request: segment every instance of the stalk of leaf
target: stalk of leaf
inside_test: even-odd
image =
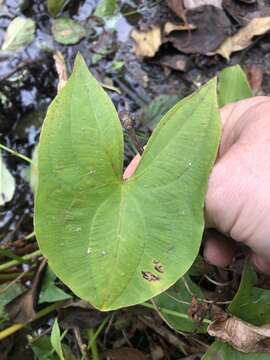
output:
[[[27,323],[21,324],[15,324],[1,331],[0,332],[0,341],[15,333],[25,327],[30,323],[39,319],[47,315],[55,310],[59,309],[59,308],[66,302],[62,301],[53,304],[45,308],[38,312],[35,318],[31,321]]]
[[[10,261],[0,265],[0,271],[6,270],[10,268],[18,265],[20,263],[16,260],[12,260]],[[26,255],[21,258],[22,261],[32,260],[34,258],[41,255],[41,251],[39,250],[37,250],[32,253]]]
[[[189,318],[188,314],[186,314],[180,313],[172,310],[161,308],[163,309],[158,309],[160,310],[164,313],[169,314],[167,315],[172,315],[177,317],[185,319],[189,319]],[[156,310],[155,306],[151,304],[147,303],[142,303],[144,304],[140,304],[141,306],[154,310]],[[211,320],[207,319],[203,319],[202,322],[206,324],[210,324],[211,322]]]
[[[23,160],[31,164],[32,164],[32,160],[30,158],[25,155],[21,154],[16,151],[9,148],[1,144],[0,143],[0,148]]]

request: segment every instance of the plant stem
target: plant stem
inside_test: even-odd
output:
[[[93,344],[96,340],[96,339],[99,335],[109,320],[110,317],[106,317],[99,326],[94,334],[91,334],[90,332],[90,340],[87,347],[89,351],[89,349],[93,346]]]
[[[20,330],[30,323],[39,319],[47,315],[53,311],[61,307],[65,301],[61,301],[53,304],[39,311],[34,319],[26,323],[22,324],[15,324],[1,331],[0,332],[0,341],[11,335]]]
[[[26,236],[25,235],[25,240],[30,240],[34,238],[35,237],[35,233],[33,230],[33,232],[29,234]]]
[[[19,264],[19,261],[15,260],[12,260],[0,265],[0,271],[6,270]],[[39,249],[35,251],[22,257],[22,260],[29,260],[41,255],[41,251]]]
[[[120,95],[123,94],[120,92],[122,91],[117,88],[117,87],[110,85],[105,84],[100,82],[100,85],[105,89],[116,92],[117,93]]]
[[[22,154],[18,153],[18,152],[7,147],[1,144],[0,145],[0,149],[2,149],[23,160],[31,164],[32,164],[32,160],[28,157]]]
[[[159,310],[165,314],[171,315],[174,316],[188,320],[190,320],[188,314],[186,314],[175,311],[168,309],[163,308],[159,308]],[[156,310],[154,306],[148,303],[144,303],[139,305],[154,310]],[[202,323],[209,324],[211,323],[211,320],[207,319],[203,319],[202,322]]]
[[[92,360],[99,360],[98,349],[97,351],[96,337],[93,336],[95,336],[94,331],[93,329],[90,329],[91,345],[91,350]],[[93,342],[92,340],[93,338]]]

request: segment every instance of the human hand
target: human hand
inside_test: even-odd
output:
[[[270,273],[270,97],[255,97],[228,105],[221,109],[222,134],[218,154],[215,165],[210,175],[205,202],[205,220],[207,228],[212,228],[218,230],[208,232],[204,250],[205,259],[215,265],[223,267],[230,263],[235,253],[235,242],[241,242],[247,245],[252,250],[251,258],[256,267],[263,272]],[[131,162],[124,174],[124,178],[128,178],[135,170],[141,157],[137,155]]]

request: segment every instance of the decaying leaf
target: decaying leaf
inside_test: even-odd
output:
[[[133,30],[131,34],[132,39],[135,41],[134,52],[135,50],[136,56],[140,59],[142,59],[146,57],[152,57],[155,55],[159,48],[162,42],[161,28],[158,26],[152,26],[149,30],[145,31],[143,31]]]
[[[151,26],[148,30],[141,31],[137,30],[133,30],[131,33],[131,37],[135,42],[134,50],[137,56],[141,60],[146,57],[154,57],[157,52],[162,44],[162,43],[167,41],[166,36],[170,35],[172,32],[187,31],[196,29],[195,25],[187,23],[181,24],[169,21],[164,24],[163,30],[161,26],[155,25]]]
[[[177,16],[185,21],[186,19],[185,14],[185,10],[183,6],[183,0],[166,0],[168,6]]]
[[[260,66],[253,64],[250,65],[246,66],[245,71],[253,93],[254,95],[259,96],[265,95],[262,88],[263,78],[263,70]]]
[[[177,24],[169,21],[165,23],[164,28],[164,35],[167,35],[174,31],[179,31],[192,30],[196,29],[196,26],[192,24],[186,23],[188,24]]]
[[[15,190],[15,181],[12,175],[7,168],[2,158],[1,151],[0,153],[0,206],[1,206],[10,201],[12,198],[14,194]]]
[[[214,51],[231,33],[231,23],[224,11],[216,7],[210,6],[201,6],[187,12],[187,17],[188,23],[192,24],[197,28],[191,32],[185,31],[171,33],[164,41],[168,41],[172,43],[175,48],[182,52],[190,54],[193,53],[208,54]]]
[[[108,314],[97,311],[91,307],[88,303],[82,300],[77,301],[70,301],[65,305],[60,308],[58,318],[61,325],[65,329],[74,327],[78,327],[81,329],[86,329],[93,328],[99,325],[107,316]]]
[[[1,49],[7,51],[15,51],[19,50],[32,42],[34,38],[35,30],[35,23],[32,19],[21,17],[17,17],[12,20],[8,27],[5,37],[4,42]]]
[[[259,326],[255,326],[240,319],[234,316],[230,316],[225,321],[224,319],[215,321],[208,326],[208,331],[209,335],[214,336],[218,339],[229,344],[239,351],[247,353],[252,352],[270,352],[270,324]]]
[[[222,0],[183,0],[183,4],[186,10],[187,9],[193,9],[200,6],[207,5],[211,5],[220,8],[222,8]]]
[[[16,323],[25,323],[32,320],[35,317],[36,313],[35,309],[37,301],[37,297],[39,292],[40,286],[40,281],[44,271],[46,264],[46,260],[43,260],[40,265],[37,271],[33,282],[31,288],[13,300],[5,306],[5,309],[9,315],[12,321]]]
[[[74,44],[78,43],[85,35],[85,31],[82,25],[81,25],[77,22],[76,22],[71,19],[62,17],[55,20],[54,21],[52,28],[53,37],[57,42],[65,45]]]
[[[60,51],[57,51],[54,55],[53,57],[55,62],[55,65],[58,76],[58,81],[59,79],[57,90],[58,92],[66,85],[68,78],[67,70],[64,57]]]
[[[242,28],[234,35],[227,38],[215,52],[223,57],[228,60],[229,60],[231,53],[242,50],[248,47],[251,43],[254,36],[258,36],[263,34],[270,30],[270,17],[260,17],[262,18],[257,18],[250,21],[246,26]]]
[[[177,53],[175,54],[163,54],[159,57],[158,62],[160,64],[166,68],[169,68],[175,70],[184,72],[188,70],[189,64],[189,60],[190,60],[187,55]]]
[[[106,351],[104,355],[111,360],[127,360],[125,359],[134,360],[145,360],[146,358],[146,356],[140,351],[136,349],[132,348],[121,348],[117,349],[114,349]]]

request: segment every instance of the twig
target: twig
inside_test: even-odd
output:
[[[25,240],[30,240],[34,238],[35,237],[35,233],[33,230],[33,232],[29,234],[26,236],[25,235]]]
[[[190,317],[186,314],[175,311],[168,309],[163,308],[159,308],[159,310],[165,314],[172,315],[176,317],[182,318],[186,320],[190,320]],[[139,305],[153,310],[156,310],[155,306],[152,305],[148,303],[144,303]],[[211,323],[211,320],[207,319],[203,319],[202,322],[203,323],[207,324],[207,325]]]
[[[0,265],[0,271],[6,270],[12,267],[16,266],[20,264],[19,261],[15,260],[12,260],[10,261]],[[39,249],[35,251],[22,257],[22,260],[29,260],[41,255],[41,251]]]
[[[29,272],[29,270],[24,272],[23,272],[19,274],[20,275],[15,278],[15,279],[8,283],[8,284],[5,288],[1,289],[0,290],[0,294],[4,293],[4,292],[18,281],[22,278],[25,277],[23,276]]]
[[[166,291],[163,293],[173,300],[181,304],[187,305],[189,306],[192,304],[189,302],[183,301],[179,299],[178,299],[172,295],[170,294]]]
[[[122,94],[121,90],[116,87],[112,85],[108,85],[101,82],[99,82],[101,86],[105,89],[116,92],[117,93],[120,95]]]
[[[32,160],[28,157],[22,154],[18,153],[18,152],[7,147],[1,144],[0,145],[0,149],[2,149],[23,160],[31,164],[32,164]]]
[[[195,298],[199,301],[209,304],[213,304],[220,305],[230,304],[232,301],[233,300],[225,301],[218,301],[205,299],[198,297],[193,293],[184,277],[182,277],[181,280],[183,281],[186,288],[190,295]]]
[[[186,344],[185,343],[181,344],[181,341],[178,336],[177,336],[168,328],[161,325],[162,326],[157,326],[157,324],[152,324],[152,323],[141,316],[139,316],[139,320],[142,322],[147,326],[152,329],[162,337],[166,339],[170,344],[174,346],[186,355],[187,355],[186,351],[185,351],[184,347]]]
[[[16,73],[22,70],[26,67],[30,65],[36,64],[44,61],[44,58],[36,58],[38,59],[27,60],[22,63],[16,68],[12,70],[8,73],[1,77],[0,78],[0,82],[1,82],[8,79],[10,77]]]
[[[142,155],[142,154],[144,150],[138,138],[134,128],[133,125],[133,123],[128,111],[127,104],[125,104],[126,109],[121,111],[120,111],[119,115],[122,122],[123,126],[126,130],[131,140],[135,146],[139,154]]]
[[[20,330],[26,326],[30,323],[35,321],[47,315],[55,310],[59,309],[65,302],[66,301],[62,301],[53,304],[39,311],[34,319],[26,323],[20,324],[15,324],[1,331],[0,332],[0,341],[13,334]]]
[[[88,357],[87,347],[84,343],[81,336],[80,331],[81,330],[77,327],[74,327],[73,329],[75,337],[77,342],[82,355],[84,360],[90,360],[89,355]]]
[[[217,286],[221,287],[225,287],[231,284],[232,282],[231,280],[223,283],[217,281],[213,279],[206,274],[203,276],[210,282]]]

